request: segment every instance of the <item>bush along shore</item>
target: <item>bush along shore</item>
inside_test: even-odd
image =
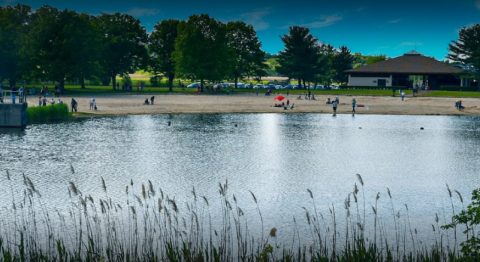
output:
[[[61,121],[69,119],[71,115],[68,110],[68,105],[62,103],[59,104],[55,104],[46,106],[32,107],[27,107],[27,121],[30,125],[30,123],[41,123],[55,121]]]
[[[68,210],[59,210],[48,212],[41,193],[27,176],[12,178],[6,170],[7,179],[5,185],[12,194],[13,202],[2,208],[2,218],[0,230],[0,261],[7,261],[457,261],[478,261],[478,243],[475,228],[479,222],[471,219],[479,216],[479,191],[474,191],[473,202],[466,211],[451,215],[444,214],[445,217],[453,217],[451,224],[442,227],[439,222],[432,226],[435,244],[426,245],[417,240],[416,231],[411,225],[406,204],[406,218],[401,219],[389,190],[387,200],[391,205],[392,226],[387,226],[384,217],[377,215],[378,193],[371,209],[366,207],[362,176],[357,175],[359,181],[345,200],[346,217],[338,217],[334,207],[324,214],[318,210],[313,192],[307,189],[310,199],[301,218],[294,218],[292,223],[293,233],[291,243],[278,243],[276,228],[265,228],[262,214],[255,194],[250,192],[254,207],[248,219],[235,195],[230,194],[227,182],[218,184],[219,196],[212,201],[192,190],[190,202],[184,205],[167,196],[150,182],[141,185],[141,192],[134,192],[133,181],[125,188],[126,203],[121,204],[109,197],[109,191],[103,178],[99,178],[99,187],[103,187],[104,195],[96,199],[80,190],[73,181],[68,184],[69,201]],[[366,225],[365,213],[373,211],[373,225]],[[466,225],[466,237],[460,238],[462,223]],[[21,199],[15,199],[15,192],[22,192]],[[452,191],[447,187],[453,206]],[[371,233],[364,230],[365,226],[372,228]],[[261,232],[253,232],[256,227],[261,227]],[[19,180],[23,180],[23,186],[17,185]],[[71,166],[71,171],[75,177],[75,170]],[[212,208],[217,203],[219,208]],[[463,204],[461,195],[457,193]]]

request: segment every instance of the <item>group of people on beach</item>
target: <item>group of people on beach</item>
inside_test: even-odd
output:
[[[150,103],[148,98],[146,98],[143,104],[146,105],[152,105],[154,104],[154,100],[155,96],[152,96],[150,99]]]
[[[280,104],[275,103],[274,107],[280,107],[285,109],[283,110],[287,110],[289,107],[292,111],[294,108],[294,104],[293,102],[291,106],[290,103],[289,99],[288,98],[286,103],[284,102],[283,102]]]
[[[330,100],[332,99],[328,98],[327,97],[326,104],[332,104],[333,111],[334,115],[336,115],[336,111],[339,105],[339,97],[337,96],[336,95],[335,100]],[[353,98],[351,104],[352,108],[352,112],[355,113],[356,104],[356,100],[357,99]]]

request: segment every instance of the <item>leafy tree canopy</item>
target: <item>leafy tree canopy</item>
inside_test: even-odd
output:
[[[468,69],[471,73],[480,78],[480,24],[476,24],[471,27],[463,27],[459,32],[459,39],[456,41],[452,41],[448,48],[450,52],[446,57],[456,63],[460,64],[464,69]]]
[[[189,17],[188,21],[181,21],[178,26],[178,36],[175,45],[175,50],[173,56],[176,63],[176,70],[177,74],[183,77],[193,79],[197,79],[201,81],[201,87],[203,91],[204,80],[209,80],[216,81],[224,79],[228,76],[232,68],[230,51],[227,47],[226,25],[210,17],[206,14],[201,15],[193,15]]]
[[[149,44],[150,58],[149,69],[157,78],[159,73],[161,73],[168,77],[169,81],[169,88],[172,92],[173,82],[175,75],[175,62],[173,58],[173,53],[175,50],[175,44],[178,34],[178,26],[180,22],[179,20],[172,19],[168,20],[164,20],[154,26],[154,30],[149,37]]]
[[[301,79],[306,80],[312,80],[319,70],[321,66],[321,48],[318,43],[318,39],[312,36],[308,28],[298,26],[294,26],[289,28],[289,34],[281,37],[281,38],[286,48],[278,54],[278,61],[280,65],[277,69],[279,73],[288,77],[298,79],[299,83]]]
[[[141,26],[140,21],[132,16],[127,14],[116,13],[114,14],[101,14],[96,20],[103,36],[103,49],[109,52],[103,52],[101,60],[101,64],[105,71],[106,75],[110,76],[112,80],[112,84],[114,91],[116,88],[116,75],[123,75],[134,72],[138,69],[142,69],[147,67],[147,50],[145,46],[147,42],[148,38],[145,27]]]
[[[257,77],[265,76],[267,67],[268,67],[265,63],[265,53],[261,49],[261,44],[256,36],[256,32],[251,25],[248,25],[243,22],[238,21],[236,22],[228,22],[226,26],[227,44],[229,49],[229,54],[232,55],[231,60],[231,75],[235,81],[235,89],[239,79],[248,76]]]

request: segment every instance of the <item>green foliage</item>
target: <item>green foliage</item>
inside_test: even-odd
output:
[[[268,66],[268,68],[266,72],[268,76],[279,76],[279,74],[276,70],[277,67],[281,65],[278,62],[277,58],[270,58],[268,59],[267,59],[266,63]]]
[[[458,215],[454,215],[452,219],[452,223],[442,226],[443,229],[455,228],[459,225],[463,225],[467,228],[463,232],[467,237],[466,241],[461,243],[461,252],[463,253],[465,260],[463,261],[473,261],[474,258],[476,261],[480,260],[480,233],[476,230],[480,224],[480,188],[473,190],[472,195],[472,203],[468,205],[466,210],[462,210]]]
[[[40,123],[52,121],[58,121],[67,120],[71,115],[68,110],[68,105],[63,103],[61,104],[56,104],[47,106],[35,107],[27,107],[27,119],[28,123]]]
[[[459,32],[459,37],[458,41],[452,41],[448,48],[450,52],[446,57],[451,60],[455,63],[459,63],[464,68],[470,71],[474,75],[480,78],[480,25],[478,23],[470,27],[463,27]]]
[[[297,26],[292,26],[289,31],[289,35],[285,35],[281,37],[285,47],[284,51],[279,52],[278,59],[279,67],[277,67],[277,71],[281,74],[290,78],[299,79],[299,85],[301,79],[309,81],[314,79],[315,73],[316,75],[321,67],[321,59],[320,46],[317,38],[313,37],[308,28]]]
[[[441,85],[440,90],[449,91],[464,91],[471,92],[478,91],[478,87],[472,86],[442,86]]]
[[[150,56],[149,71],[153,73],[150,81],[154,86],[158,86],[158,81],[161,73],[168,78],[170,91],[172,91],[173,83],[175,76],[175,62],[172,55],[175,50],[175,44],[178,34],[178,29],[179,20],[172,19],[168,20],[164,20],[154,26],[154,30],[149,37],[149,48]]]
[[[26,62],[26,69],[33,76],[42,79],[54,80],[63,85],[65,80],[79,79],[82,87],[85,87],[85,79],[99,74],[100,68],[98,61],[102,52],[101,43],[101,36],[100,32],[94,23],[94,17],[84,13],[80,14],[73,11],[66,10],[60,11],[58,9],[48,6],[43,6],[36,10],[32,15],[32,21],[30,25],[23,50],[23,54]]]
[[[23,41],[28,29],[27,25],[30,21],[30,17],[31,7],[24,5],[18,4],[15,6],[8,6],[4,7],[0,6],[0,62],[0,79],[9,79],[10,84],[14,84],[16,80],[20,79],[23,60],[21,58],[21,48],[23,45]]]
[[[128,85],[132,86],[132,81],[129,75],[126,75],[122,77],[121,80],[121,85]]]
[[[342,83],[348,83],[348,77],[344,72],[344,71],[352,68],[353,66],[354,57],[346,46],[341,46],[338,51],[333,58],[332,64],[332,68],[335,72],[333,79],[335,82]]]
[[[182,21],[178,26],[178,36],[175,45],[175,50],[173,56],[176,63],[176,69],[177,73],[180,77],[197,80],[200,80],[203,89],[204,80],[218,81],[224,79],[230,74],[232,67],[230,50],[227,48],[226,25],[210,17],[206,14],[201,15],[191,15],[187,21]]]
[[[231,57],[230,61],[232,69],[230,75],[237,84],[239,78],[250,77],[259,77],[266,76],[267,65],[265,63],[265,52],[261,50],[261,44],[259,41],[253,26],[245,24],[244,22],[237,21],[235,22],[228,22],[226,26],[227,42]],[[235,88],[237,87],[235,83]]]
[[[103,37],[102,42],[102,50],[109,50],[102,53],[101,64],[107,76],[111,78],[113,90],[116,90],[116,76],[132,73],[141,68],[146,68],[148,59],[147,51],[145,45],[147,42],[147,33],[145,27],[141,26],[140,21],[132,16],[127,14],[122,14],[118,13],[112,14],[107,14],[103,13],[95,20]]]

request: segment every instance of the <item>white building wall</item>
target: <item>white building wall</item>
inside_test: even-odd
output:
[[[392,76],[388,77],[352,77],[350,74],[349,76],[349,86],[376,86],[378,85],[378,81],[379,79],[383,79],[386,80],[386,86],[392,86]]]

